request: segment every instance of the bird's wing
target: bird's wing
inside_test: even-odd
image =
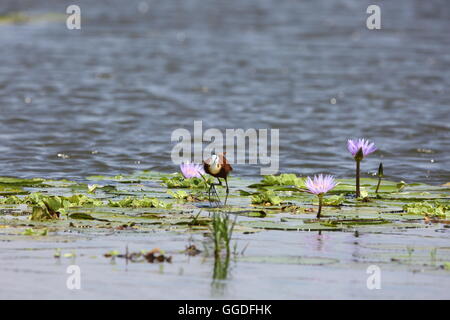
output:
[[[230,165],[225,156],[226,152],[218,154],[219,160],[219,162],[223,167],[228,168],[229,171],[233,170],[232,169],[231,165]]]

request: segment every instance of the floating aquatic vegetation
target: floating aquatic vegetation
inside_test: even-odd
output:
[[[198,193],[195,194],[189,193],[183,190],[173,191],[169,190],[166,192],[176,199],[188,202],[195,202],[207,200],[207,198],[204,194]]]
[[[404,211],[409,214],[415,214],[424,215],[429,217],[448,218],[450,217],[450,202],[445,202],[447,203],[436,201],[432,202],[428,202],[424,201],[425,202],[419,202],[406,204],[402,207]]]
[[[338,206],[342,205],[345,201],[346,200],[344,196],[342,195],[332,195],[334,196],[324,197],[322,203],[322,204],[326,206]],[[314,202],[314,204],[317,204],[319,202]]]
[[[112,250],[104,254],[104,257],[108,258],[115,257],[120,255],[120,252],[116,250]]]
[[[58,218],[60,214],[64,214],[68,208],[72,207],[87,206],[99,206],[103,205],[103,202],[95,199],[93,199],[81,194],[68,197],[60,196],[43,195],[42,193],[33,193],[24,197],[11,196],[0,199],[0,204],[25,204],[31,206],[33,211],[32,210],[31,220],[49,220]]]
[[[10,186],[0,185],[0,196],[17,195],[22,195],[30,193],[26,191],[22,188],[17,186]]]
[[[44,195],[40,193],[33,193],[24,197],[11,196],[3,198],[0,198],[0,204],[25,204],[32,207],[32,211],[31,220],[44,220],[57,219],[62,214],[66,214],[69,208],[82,207],[101,207],[105,206],[125,208],[155,208],[170,209],[173,205],[170,203],[164,202],[155,198],[143,197],[144,198],[128,197],[115,201],[109,200],[107,206],[102,200],[94,199],[82,194],[75,194],[71,196],[58,196]],[[72,213],[68,217],[76,219],[98,220],[84,213]]]
[[[74,258],[76,257],[76,253],[75,252],[72,252],[68,253],[64,253],[62,256],[65,258]]]
[[[94,193],[94,192],[97,188],[101,188],[103,187],[97,184],[93,184],[93,185],[88,184],[88,192],[90,193]]]
[[[26,187],[35,187],[42,186],[45,180],[45,179],[36,178],[30,179],[25,179],[9,177],[0,177],[0,185],[5,186]]]
[[[298,213],[301,209],[299,206],[289,203],[287,203],[281,207],[281,211],[286,212],[294,213]]]
[[[282,221],[242,221],[238,224],[245,226],[260,229],[271,230],[294,231],[342,231],[344,228],[319,222],[312,222],[308,223],[300,220],[297,224],[286,223]]]
[[[0,198],[0,217],[2,225],[19,225],[24,222],[22,216],[31,216],[33,220],[27,222],[27,226],[37,230],[48,225],[46,220],[52,219],[52,230],[66,230],[66,228],[76,228],[84,233],[88,230],[120,230],[138,232],[145,232],[157,230],[189,230],[189,232],[204,232],[211,221],[211,217],[192,215],[193,206],[188,203],[190,196],[203,200],[207,196],[203,190],[169,190],[159,186],[163,178],[171,179],[178,176],[181,181],[187,180],[179,174],[165,174],[141,171],[115,180],[110,177],[104,179],[111,182],[98,184],[91,194],[93,186],[65,180],[25,179],[8,178],[0,179],[0,187],[15,189],[25,194],[10,194]],[[283,185],[294,182],[288,180],[303,179],[292,175],[279,175],[277,185],[261,187],[257,192],[249,192],[252,180],[236,179],[238,188],[232,190],[233,203],[227,210],[253,221],[241,222],[234,227],[237,232],[252,233],[262,229],[338,231],[352,230],[357,227],[367,232],[381,232],[398,228],[420,228],[431,226],[423,223],[424,213],[414,213],[412,205],[408,212],[402,210],[404,205],[437,199],[445,204],[449,196],[448,187],[383,180],[376,197],[374,193],[379,179],[369,178],[361,178],[361,195],[365,196],[365,189],[371,201],[366,203],[357,202],[348,194],[354,192],[355,184],[354,179],[339,179],[339,184],[323,198],[323,205],[328,207],[326,221],[318,223],[302,215],[311,211],[311,196],[294,186]],[[296,214],[296,222],[270,221],[281,213],[283,219]],[[177,201],[176,212],[172,209],[174,201],[164,201],[168,193]],[[269,183],[271,178],[263,177],[260,186]],[[151,182],[142,184],[134,183],[140,179]],[[248,206],[252,199],[256,207]],[[422,223],[407,223],[418,219]],[[384,225],[380,219],[391,221]],[[226,212],[222,209],[217,208],[216,212]],[[442,216],[437,221],[445,223]]]
[[[23,235],[32,236],[44,236],[48,235],[48,230],[49,229],[45,228],[41,230],[36,230],[32,228],[28,228],[23,232],[22,233]]]
[[[392,223],[390,221],[380,218],[356,218],[354,219],[339,219],[329,220],[322,223],[322,225],[327,226],[351,226],[370,225],[376,225]]]
[[[361,196],[357,197],[357,199],[365,202],[369,202],[370,201],[369,196],[369,192],[367,191],[363,188],[362,187],[360,191],[360,195]]]
[[[33,220],[38,221],[49,220],[58,219],[60,215],[59,211],[54,211],[46,207],[37,206],[33,206],[32,213],[30,219]]]
[[[89,205],[94,206],[99,206],[103,205],[103,202],[99,200],[87,197],[86,195],[80,194],[75,194],[71,196],[61,196],[45,195],[41,193],[37,192],[36,193],[32,193],[24,197],[11,196],[3,198],[0,198],[0,204],[25,204],[33,206],[36,205],[48,207],[53,211],[57,211],[63,208],[78,206],[85,206]]]
[[[108,206],[114,207],[127,208],[158,208],[169,209],[172,207],[172,203],[164,202],[155,198],[143,197],[144,198],[127,197],[117,201],[109,200]]]
[[[95,175],[97,176],[90,176],[86,178],[87,180],[96,181],[113,181],[123,183],[128,183],[139,182],[142,180],[134,176],[127,176],[123,175],[109,176]]]
[[[177,174],[177,175],[170,177],[163,177],[161,178],[163,185],[164,185],[168,188],[180,188],[201,189],[205,189],[210,186],[208,185],[213,182],[211,178],[207,177],[205,177],[205,179],[195,177],[193,178],[184,178],[181,174]]]
[[[251,200],[252,204],[268,206],[276,206],[280,205],[282,201],[281,198],[276,195],[275,192],[271,191],[265,191],[252,195]]]
[[[89,214],[82,212],[75,212],[73,213],[69,213],[68,216],[71,219],[84,220],[88,220],[105,221],[109,221],[106,219],[102,219],[96,218]]]
[[[297,186],[295,187],[301,188],[305,187],[305,180],[304,178],[298,177],[294,174],[281,174],[279,175],[268,175],[264,176],[260,184],[266,186]]]

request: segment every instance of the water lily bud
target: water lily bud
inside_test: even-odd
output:
[[[382,177],[384,176],[383,169],[383,165],[384,164],[380,163],[378,170],[377,176],[381,178]]]

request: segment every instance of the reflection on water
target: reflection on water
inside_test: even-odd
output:
[[[212,296],[221,296],[225,294],[227,283],[228,274],[229,270],[230,257],[229,253],[223,256],[219,254],[214,256],[214,266],[211,286],[212,292]]]
[[[214,263],[212,287],[212,295],[223,295],[226,287],[226,280],[228,276],[228,271],[231,253],[232,254],[230,245],[234,228],[236,223],[237,215],[230,219],[230,214],[217,212],[213,212],[212,221],[210,227],[210,233],[211,231],[210,240],[211,240],[214,254]],[[236,256],[236,252],[232,253]]]

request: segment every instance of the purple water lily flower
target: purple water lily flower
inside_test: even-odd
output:
[[[205,174],[202,164],[197,164],[183,163],[180,165],[180,169],[184,178],[189,179],[187,178],[192,178],[197,177],[195,178],[200,178]]]
[[[368,140],[364,139],[353,140],[349,139],[347,143],[347,147],[349,151],[353,156],[356,162],[356,197],[359,198],[361,194],[360,191],[360,163],[363,158],[377,150],[377,149],[374,143]]]
[[[363,139],[354,140],[350,139],[349,139],[347,143],[347,148],[354,158],[355,157],[360,149],[362,149],[363,158],[370,154],[377,150],[377,149],[374,143],[367,140],[363,138]]]
[[[332,189],[338,184],[332,175],[325,175],[320,174],[320,175],[312,177],[314,178],[307,177],[305,184],[309,192],[317,195],[319,199],[319,206],[317,215],[317,219],[321,217],[321,213],[323,201],[323,195]]]
[[[332,175],[323,175],[321,174],[317,176],[312,177],[314,178],[312,179],[309,177],[306,178],[305,184],[311,194],[312,193],[318,195],[326,193],[332,189],[337,185],[337,183]]]

